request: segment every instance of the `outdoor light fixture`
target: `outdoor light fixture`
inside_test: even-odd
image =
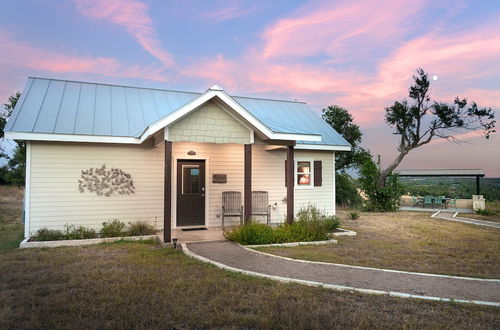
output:
[[[177,238],[173,238],[172,240],[173,242],[173,246],[175,250],[176,248],[178,239]]]

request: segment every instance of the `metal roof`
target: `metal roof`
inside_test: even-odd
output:
[[[201,95],[200,93],[84,82],[54,79],[30,77],[22,94],[6,126],[4,131],[31,133],[64,134],[125,137],[137,137],[150,125],[170,114]],[[321,134],[322,142],[302,142],[306,144],[334,145],[350,147],[349,143],[332,128],[315,112],[302,102],[262,99],[237,96],[231,96],[235,101],[272,131],[278,133]]]
[[[466,176],[471,177],[480,176],[484,178],[485,174],[484,170],[478,169],[424,169],[422,170],[394,170],[393,173],[402,176],[444,176],[453,177]]]

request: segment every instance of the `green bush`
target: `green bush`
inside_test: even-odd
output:
[[[351,178],[347,173],[337,172],[335,175],[336,204],[343,207],[354,207],[361,206],[362,202],[362,199],[358,192],[357,188],[358,188],[356,181]]]
[[[340,227],[341,223],[340,219],[338,217],[334,216],[327,216],[325,219],[326,227],[327,225],[327,230],[328,232],[332,232],[336,230]]]
[[[127,235],[130,236],[134,236],[151,235],[156,234],[156,229],[151,225],[143,221],[137,221],[139,222],[129,223],[129,227],[127,231]]]
[[[476,210],[475,212],[480,215],[486,216],[490,216],[495,215],[495,212],[491,210],[483,209],[478,209],[480,210]]]
[[[381,187],[378,186],[378,182],[380,175],[380,171],[372,160],[367,160],[361,168],[359,182],[368,199],[364,204],[364,209],[368,211],[382,212],[391,211],[395,211],[400,197],[403,192],[403,188],[396,175],[389,176],[386,181],[385,186]]]
[[[42,228],[38,230],[37,231],[31,238],[32,241],[50,241],[61,240],[65,239],[65,237],[64,233],[60,230],[53,230],[46,228]]]
[[[237,242],[244,245],[281,243],[315,241],[325,240],[329,239],[329,234],[340,226],[340,222],[338,218],[334,216],[325,216],[315,207],[310,205],[306,208],[300,210],[297,214],[296,221],[291,224],[283,224],[276,227],[272,227],[260,223],[250,222],[242,226],[234,228],[224,233],[225,237],[229,240]]]
[[[74,239],[86,239],[97,238],[97,234],[95,230],[90,228],[86,228],[82,226],[75,227],[74,225],[65,224],[65,239],[71,240]]]
[[[121,237],[126,235],[125,227],[125,223],[122,222],[117,219],[114,219],[114,220],[103,222],[103,227],[100,232],[100,237]]]
[[[347,214],[349,214],[349,218],[352,220],[355,220],[359,218],[360,217],[360,213],[355,211],[350,212]]]

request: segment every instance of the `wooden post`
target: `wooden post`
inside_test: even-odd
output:
[[[480,195],[480,177],[478,176],[476,176],[476,195]]]
[[[291,224],[294,220],[294,162],[294,146],[287,146],[287,168],[286,172],[287,178],[286,177],[287,183],[287,223]]]
[[[172,141],[165,141],[164,174],[164,242],[168,244],[171,240],[171,188],[172,166]]]
[[[244,220],[246,224],[250,220],[252,212],[252,144],[245,144],[244,147]]]

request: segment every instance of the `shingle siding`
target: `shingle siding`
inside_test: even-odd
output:
[[[251,143],[250,138],[251,131],[244,126],[213,102],[209,102],[190,114],[168,127],[169,132],[168,137],[169,141],[211,143],[223,143],[246,144]]]

